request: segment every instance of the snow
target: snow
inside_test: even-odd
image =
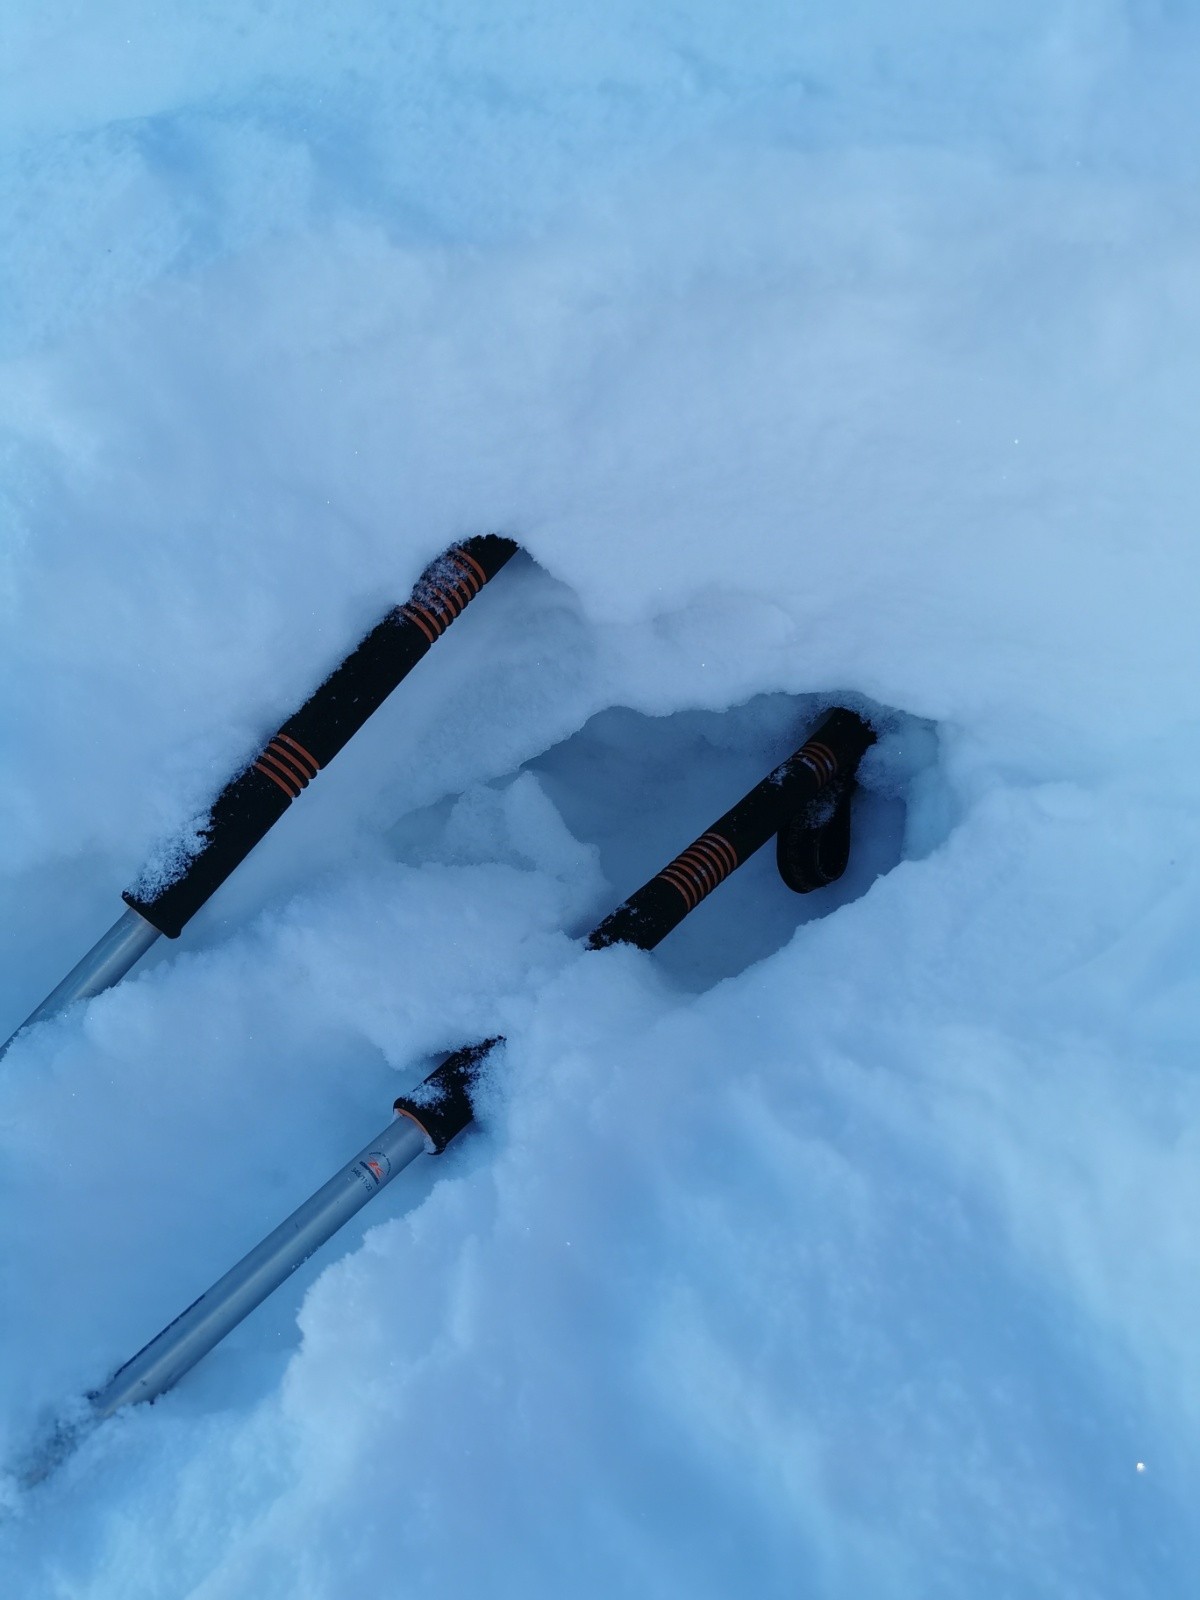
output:
[[[0,505],[0,928],[0,1035],[24,1017],[120,912],[119,891],[201,819],[214,793],[455,537],[506,531],[525,547],[189,928],[119,988],[25,1036],[0,1063],[0,1586],[17,1597],[468,1595],[1141,1597],[1189,1593],[1197,1567],[1200,1129],[1194,968],[1200,917],[1192,392],[1200,345],[1196,15],[1168,0],[634,4],[238,5],[47,4],[9,7],[0,66]],[[508,1037],[474,1134],[411,1169],[162,1402],[112,1419],[36,1489],[20,1481],[34,1442],[368,1139],[441,1052],[500,1031]],[[846,884],[802,902],[756,858],[656,952],[584,952],[574,939],[772,767],[824,706],[848,697],[889,719],[865,770],[856,857]]]

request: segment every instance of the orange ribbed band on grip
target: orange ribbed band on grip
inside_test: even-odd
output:
[[[480,591],[487,581],[487,574],[475,559],[465,550],[457,548],[448,553],[438,565],[436,574],[424,578],[415,591],[412,599],[399,608],[400,614],[419,628],[430,644],[434,643]]]
[[[732,845],[720,834],[710,830],[697,840],[670,863],[657,875],[679,891],[690,912],[727,877],[739,864],[738,856]]]
[[[807,765],[814,773],[822,785],[827,784],[838,771],[838,760],[828,746],[818,741],[814,740],[806,743],[796,755],[794,759]]]
[[[320,772],[320,765],[312,755],[293,738],[281,733],[275,736],[253,764],[255,770],[267,777],[291,799],[297,798],[308,784]]]

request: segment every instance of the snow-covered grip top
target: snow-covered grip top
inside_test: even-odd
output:
[[[652,949],[737,867],[775,835],[787,821],[838,777],[851,777],[876,735],[869,723],[852,711],[840,708],[833,711],[805,743],[660,872],[605,919],[588,937],[590,949],[623,942]],[[460,1050],[447,1057],[412,1093],[395,1100],[393,1110],[417,1123],[438,1153],[473,1120],[472,1094],[475,1082],[493,1048],[503,1040],[496,1038]]]
[[[414,1122],[429,1141],[434,1153],[440,1153],[455,1136],[473,1120],[472,1092],[477,1078],[493,1049],[504,1042],[503,1036],[497,1036],[476,1044],[462,1048],[450,1055],[408,1095],[399,1097],[394,1103],[394,1112]]]
[[[445,552],[422,573],[409,600],[389,613],[284,724],[249,765],[217,796],[202,830],[199,848],[183,858],[179,871],[165,882],[140,882],[124,892],[124,901],[166,936],[174,938],[318,774],[378,708],[485,585],[519,550],[515,541],[495,534],[469,538]]]

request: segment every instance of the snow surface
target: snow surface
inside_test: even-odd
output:
[[[1195,1063],[1200,916],[1196,384],[1200,350],[1200,15],[1182,0],[873,0],[379,4],[12,0],[0,25],[0,468],[4,534],[0,557],[0,1035],[27,1013],[121,910],[117,895],[446,544],[470,531],[511,531],[531,554],[507,570],[188,930],[119,989],[24,1037],[1,1064],[0,1592],[13,1597],[653,1596],[1178,1597],[1198,1589],[1200,1092]],[[18,1477],[34,1440],[373,1134],[435,1053],[501,1029],[510,1040],[479,1130],[436,1162],[423,1159],[160,1404],[113,1419],[36,1490]],[[899,714],[869,773],[858,880],[817,907],[793,900],[757,861],[658,953],[583,953],[570,937],[709,823],[820,705],[847,693]]]

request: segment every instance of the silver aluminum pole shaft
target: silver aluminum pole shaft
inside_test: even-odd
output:
[[[135,910],[129,908],[76,966],[0,1048],[0,1058],[25,1028],[56,1015],[78,1000],[90,998],[115,985],[162,935]]]
[[[426,1149],[425,1135],[411,1120],[399,1117],[125,1365],[121,1367],[105,1387],[90,1397],[95,1421],[102,1420],[124,1405],[155,1398],[170,1388],[409,1163]]]

